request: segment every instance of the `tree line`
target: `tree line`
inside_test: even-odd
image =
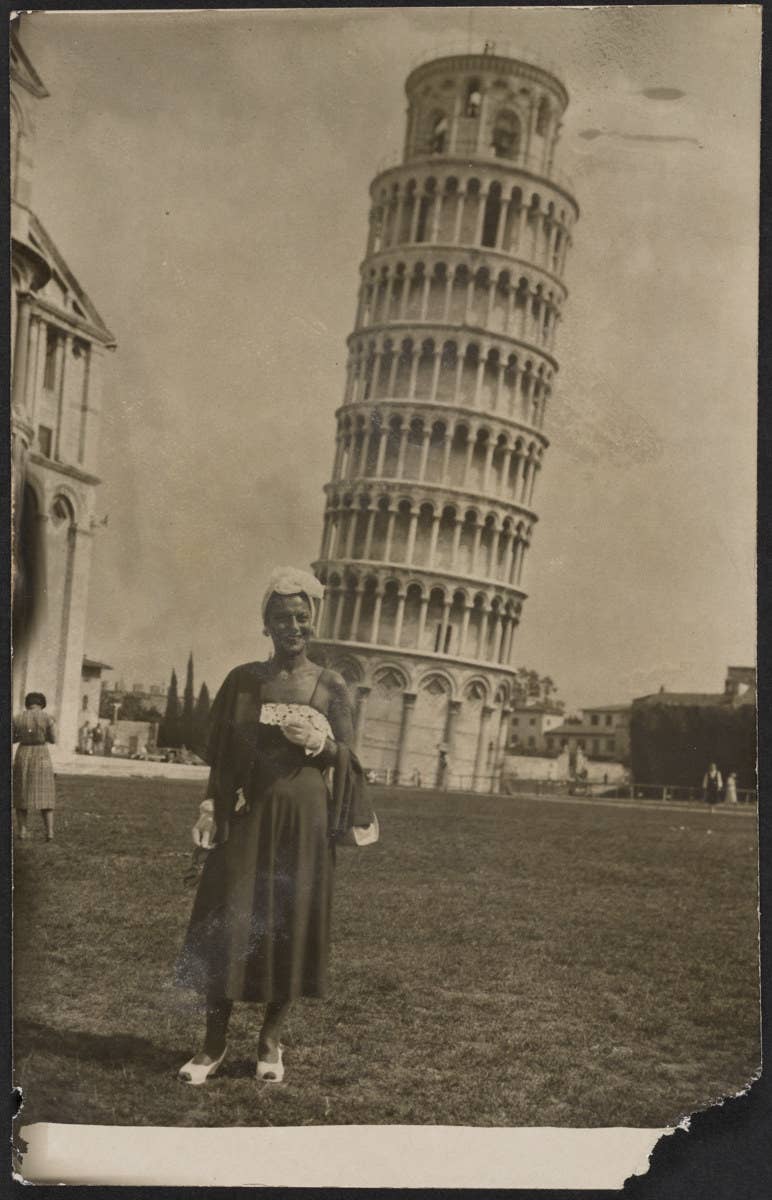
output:
[[[194,687],[194,671],[192,651],[188,660],[185,686],[181,704],[179,696],[176,670],[172,669],[170,682],[167,692],[165,711],[159,725],[157,740],[159,747],[172,748],[184,747],[198,752],[205,744],[211,703],[207,684],[203,682],[196,698]]]

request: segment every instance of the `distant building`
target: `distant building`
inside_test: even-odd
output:
[[[654,705],[689,707],[734,706],[756,705],[757,694],[756,671],[754,667],[728,666],[723,692],[704,693],[690,692],[669,692],[662,686],[658,692],[634,699],[635,706]]]
[[[547,742],[547,733],[562,725],[565,719],[563,711],[556,704],[538,703],[530,705],[514,705],[510,722],[510,735],[509,750],[524,750],[536,753],[542,753],[549,748]]]
[[[567,749],[572,755],[578,750],[588,758],[621,762],[626,762],[630,752],[630,705],[608,705],[583,708],[580,717],[568,719],[549,731],[545,739],[547,752],[557,754]]]
[[[81,699],[78,726],[82,726],[86,720],[91,724],[98,720],[101,694],[104,683],[102,679],[102,672],[112,670],[110,666],[102,662],[84,657],[82,662],[81,679]]]
[[[135,682],[128,688],[122,679],[112,684],[103,684],[102,695],[102,707],[111,711],[114,705],[122,706],[127,697],[131,697],[131,704],[134,709],[139,707],[148,712],[154,710],[162,715],[165,710],[167,689],[163,684],[152,684],[147,686],[142,682]]]

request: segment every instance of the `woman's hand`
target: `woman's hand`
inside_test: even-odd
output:
[[[285,719],[280,726],[282,733],[288,741],[303,748],[310,755],[316,755],[324,748],[326,741],[325,735],[314,727],[309,720],[300,715],[293,715]]]

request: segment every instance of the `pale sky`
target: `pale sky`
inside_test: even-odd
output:
[[[21,40],[52,96],[38,105],[38,152],[32,204],[118,340],[105,391],[97,515],[110,517],[95,539],[85,652],[111,663],[126,681],[163,682],[194,652],[197,678],[216,688],[230,665],[266,654],[258,606],[264,581],[275,564],[308,564],[319,552],[323,493],[334,455],[334,410],[340,405],[373,174],[400,152],[405,112],[404,79],[419,57],[489,41],[552,65],[571,93],[556,162],[573,176],[581,213],[566,273],[569,293],[557,345],[561,373],[545,428],[551,442],[534,500],[540,519],[526,565],[518,663],[552,676],[569,707],[620,702],[656,689],[720,691],[726,666],[755,661],[755,456],[760,8],[707,5],[597,9],[418,9],[32,15],[24,19]]]

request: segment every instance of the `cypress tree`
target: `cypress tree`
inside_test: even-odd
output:
[[[195,739],[194,720],[194,679],[193,656],[191,651],[188,659],[186,681],[184,692],[181,726],[181,739],[184,746],[191,747]]]
[[[175,747],[180,745],[180,709],[176,671],[172,669],[170,684],[167,692],[166,709],[158,730],[158,744],[163,747]]]
[[[206,683],[203,682],[196,702],[193,721],[194,737],[191,748],[200,754],[205,747],[207,738],[209,713],[211,708],[210,696]]]

